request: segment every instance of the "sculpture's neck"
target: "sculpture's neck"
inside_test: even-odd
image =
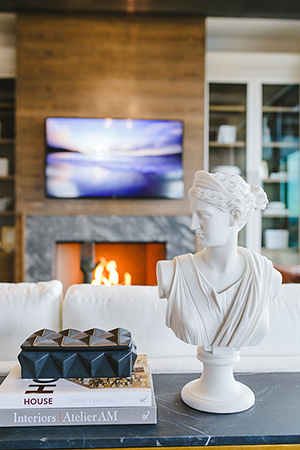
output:
[[[196,263],[198,267],[211,285],[218,293],[222,292],[237,282],[243,274],[245,269],[245,262],[243,256],[238,251],[237,244],[233,245],[226,245],[219,247],[210,247],[199,253],[199,259],[196,258],[197,262]]]
[[[227,267],[233,267],[240,258],[237,248],[237,239],[235,238],[225,244],[221,246],[211,247],[206,248],[205,251],[204,260],[208,267],[212,268],[218,268],[224,272]]]

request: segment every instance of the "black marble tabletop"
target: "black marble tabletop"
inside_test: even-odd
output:
[[[154,425],[141,425],[79,426],[0,428],[0,449],[30,449],[105,448],[128,447],[185,446],[242,445],[277,444],[300,444],[300,373],[270,373],[258,374],[236,374],[236,379],[249,386],[254,392],[256,399],[255,405],[247,411],[241,413],[220,415],[200,412],[190,408],[181,401],[180,394],[181,388],[189,381],[198,377],[194,374],[154,374],[154,385],[158,410],[158,423]]]

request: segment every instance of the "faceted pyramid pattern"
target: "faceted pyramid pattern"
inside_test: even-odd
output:
[[[74,329],[68,329],[58,332],[46,329],[39,330],[28,337],[21,347],[22,349],[26,349],[40,347],[53,349],[54,347],[61,348],[94,347],[107,349],[108,348],[115,348],[116,346],[129,347],[132,342],[130,331],[121,328],[117,328],[109,331],[94,328],[82,332]]]
[[[130,377],[137,355],[136,346],[131,337],[130,331],[121,328],[117,328],[109,331],[94,328],[82,332],[74,329],[69,329],[58,332],[46,329],[39,330],[28,337],[21,347],[22,350],[18,357],[22,368],[22,378],[52,378],[109,377]]]

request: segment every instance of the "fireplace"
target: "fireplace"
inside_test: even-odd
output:
[[[116,283],[108,280],[107,274],[105,274],[104,281],[100,282],[100,280],[94,281],[95,284],[126,284],[126,274],[130,274],[130,284],[135,285],[156,285],[156,265],[157,261],[165,259],[166,255],[166,243],[155,242],[147,243],[108,243],[63,242],[56,242],[54,266],[54,278],[62,281],[65,290],[72,284],[84,283],[84,273],[81,268],[82,252],[82,248],[88,247],[93,249],[91,259],[93,268],[99,263],[112,261],[116,261],[116,269],[119,279]],[[95,270],[91,272],[94,274]]]
[[[185,253],[195,253],[194,233],[190,229],[190,216],[101,216],[79,215],[40,215],[38,216],[27,216],[25,226],[25,281],[32,282],[52,280],[57,277],[57,246],[61,244],[69,244],[70,253],[74,251],[78,254],[77,260],[80,261],[80,243],[87,242],[94,242],[98,245],[117,244],[125,247],[130,244],[145,244],[145,248],[139,251],[147,252],[147,246],[163,244],[163,258],[159,255],[159,259],[171,259],[178,255]],[[59,262],[65,265],[64,276],[70,279],[64,283],[74,282],[70,275],[72,262],[69,262],[68,257],[64,254],[65,262]],[[156,284],[153,273],[146,281],[138,281],[137,283]],[[134,251],[134,247],[127,247],[128,264]],[[77,273],[78,277],[74,283],[83,281],[82,274],[77,264]],[[156,264],[155,257],[150,264],[153,269]],[[99,259],[101,255],[101,250],[94,256]],[[148,265],[144,261],[141,266]],[[123,268],[130,273],[129,268]],[[124,269],[120,267],[120,272]]]

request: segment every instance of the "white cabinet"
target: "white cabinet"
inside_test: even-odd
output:
[[[240,237],[240,244],[266,255],[276,264],[299,264],[299,181],[300,177],[299,160],[299,94],[300,72],[300,55],[288,54],[260,54],[227,52],[210,52],[207,56],[206,140],[205,169],[211,171],[221,170],[238,171],[251,185],[260,184],[268,194],[269,204],[264,212],[255,214]]]

